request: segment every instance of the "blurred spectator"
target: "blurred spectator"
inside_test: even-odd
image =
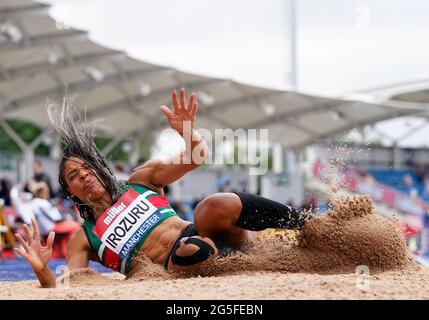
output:
[[[414,198],[418,197],[418,191],[414,185],[414,182],[412,176],[408,174],[405,174],[403,178],[403,183],[405,186],[407,190],[407,194]]]
[[[170,192],[170,188],[167,184],[167,186],[164,186],[163,189],[165,195],[168,196],[169,196]]]
[[[28,203],[34,196],[28,191],[21,192],[19,185],[16,185],[11,188],[10,195],[11,204],[13,208],[17,215],[16,223],[20,223],[31,224],[31,219],[35,217]]]
[[[47,184],[44,182],[33,182],[29,184],[30,191],[35,197],[28,193],[22,193],[16,185],[11,192],[11,198],[14,209],[23,222],[30,225],[32,218],[35,218],[39,227],[40,233],[43,238],[47,237],[51,231],[56,232],[55,243],[59,248],[57,257],[64,257],[66,250],[68,240],[75,231],[80,228],[80,223],[72,220],[66,220],[61,214],[57,207],[54,206],[49,200],[49,190]]]
[[[425,178],[424,176],[423,183],[423,190],[424,196],[429,196],[429,178],[427,175]]]
[[[40,161],[36,159],[33,164],[33,173],[34,171],[33,179],[28,182],[24,189],[24,191],[29,192],[31,192],[29,185],[30,184],[36,182],[36,183],[40,182],[44,182],[47,186],[49,191],[49,198],[52,198],[55,194],[52,187],[50,177],[42,171],[42,165]]]
[[[405,160],[404,161],[406,165],[412,168],[414,168],[415,164],[415,151],[412,149],[404,149],[405,153],[404,151]]]
[[[421,240],[421,248],[422,254],[424,254],[429,253],[429,208],[427,208],[424,213],[422,217],[423,222],[422,220]]]
[[[39,182],[31,185],[30,190],[35,196],[30,202],[31,208],[34,215],[39,226],[40,232],[42,236],[47,236],[49,232],[53,231],[55,227],[55,223],[62,221],[62,216],[58,209],[52,205],[52,204],[49,200],[49,190],[47,184],[43,182]]]
[[[364,171],[362,175],[366,183],[373,185],[375,185],[377,183],[376,179],[369,173],[370,172]]]
[[[204,196],[203,196],[199,198],[194,198],[192,201],[192,210],[196,210],[195,209],[200,202],[206,197]]]
[[[80,216],[79,212],[76,207],[76,211],[74,202],[70,199],[66,199],[61,197],[56,197],[52,199],[50,199],[50,201],[59,211],[62,217],[62,220],[71,220],[76,221],[82,224],[83,220]]]
[[[426,174],[427,176],[427,170],[426,172],[427,167],[423,165],[415,164],[413,168],[414,172],[415,170],[416,175],[419,180],[419,181],[423,182],[425,178]]]
[[[191,208],[186,204],[180,200],[175,200],[171,202],[172,209],[173,208],[174,209],[180,218],[189,221],[193,221],[193,213]]]
[[[11,182],[7,179],[0,173],[0,199],[3,199],[4,201],[4,205],[6,206],[10,206],[10,196]]]

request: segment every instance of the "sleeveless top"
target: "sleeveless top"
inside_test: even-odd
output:
[[[153,191],[142,185],[127,183],[126,182],[125,189],[127,192],[131,187],[156,207],[162,218],[149,230],[145,237],[140,240],[126,259],[122,259],[119,255],[109,248],[104,245],[100,239],[94,232],[96,221],[92,220],[85,220],[82,226],[84,230],[89,243],[91,247],[97,254],[100,263],[106,267],[126,275],[131,269],[133,264],[133,260],[141,246],[153,230],[166,219],[177,215],[173,208],[171,206],[166,196],[165,196]]]

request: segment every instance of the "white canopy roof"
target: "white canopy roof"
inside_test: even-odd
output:
[[[28,0],[0,0],[0,118],[17,118],[30,121],[44,128],[49,126],[45,108],[48,98],[61,102],[67,84],[68,96],[72,97],[76,106],[86,110],[88,119],[103,118],[101,129],[108,134],[116,136],[137,135],[141,136],[150,131],[166,127],[167,123],[159,109],[160,104],[169,104],[171,89],[182,87],[197,92],[200,104],[197,127],[213,130],[217,128],[256,128],[268,128],[270,139],[285,146],[296,147],[316,143],[319,139],[350,130],[355,127],[395,117],[412,114],[425,109],[425,104],[387,101],[367,102],[351,99],[336,99],[316,96],[290,91],[273,90],[247,85],[226,79],[219,79],[182,72],[171,68],[150,64],[128,57],[125,53],[101,46],[89,40],[86,32],[70,28],[65,28],[48,15],[48,5]]]

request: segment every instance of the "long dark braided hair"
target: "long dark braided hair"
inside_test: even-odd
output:
[[[64,194],[75,202],[82,218],[85,219],[95,220],[93,211],[90,206],[77,197],[70,194],[64,175],[65,164],[72,156],[80,159],[95,172],[100,181],[111,196],[114,204],[124,192],[124,182],[121,182],[116,179],[109,164],[97,148],[95,144],[95,125],[97,121],[90,122],[86,121],[80,126],[80,115],[67,97],[64,97],[62,106],[59,111],[55,104],[51,103],[47,105],[47,112],[51,125],[60,137],[65,146],[59,170],[59,183]]]

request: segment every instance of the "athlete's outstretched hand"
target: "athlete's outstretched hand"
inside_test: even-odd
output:
[[[198,103],[196,100],[196,95],[192,92],[187,105],[186,102],[185,89],[181,88],[179,92],[179,101],[177,95],[176,90],[173,90],[171,94],[172,102],[174,109],[173,113],[167,106],[163,105],[160,108],[160,109],[166,117],[171,127],[176,130],[179,134],[183,136],[185,130],[191,133],[194,128],[196,118],[196,114],[198,109]]]
[[[16,238],[20,242],[24,249],[25,250],[14,248],[15,252],[19,255],[23,257],[31,266],[35,273],[40,272],[46,268],[51,257],[52,252],[52,248],[54,240],[55,234],[54,232],[50,232],[48,237],[46,246],[41,245],[39,228],[35,219],[32,219],[32,223],[34,230],[34,240],[29,229],[28,225],[24,225],[24,229],[26,234],[27,241],[24,240],[19,234],[15,234]]]

